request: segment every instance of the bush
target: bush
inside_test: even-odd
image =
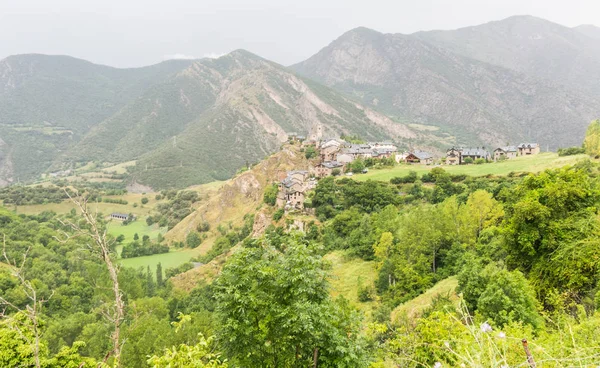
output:
[[[191,262],[187,262],[177,267],[168,268],[165,270],[165,274],[166,278],[169,278],[179,274],[187,271],[195,267],[193,265]]]
[[[466,164],[471,164],[473,163],[473,159],[470,157],[465,157],[467,158],[463,159],[463,163]]]
[[[305,156],[307,159],[311,159],[317,156],[317,152],[315,148],[312,146],[308,146],[305,150]]]
[[[336,168],[332,170],[332,176],[339,176],[341,174],[341,170],[338,168]]]
[[[570,147],[568,148],[562,148],[558,149],[558,156],[567,156],[581,154],[585,153],[585,149],[582,147]]]
[[[274,221],[278,221],[283,217],[284,213],[284,209],[280,208],[273,214],[273,219]]]
[[[210,224],[206,221],[204,221],[197,225],[197,231],[201,233],[206,232],[210,230]]]
[[[452,182],[460,182],[464,181],[467,177],[467,175],[465,174],[451,174],[450,177]]]
[[[398,184],[413,183],[418,179],[417,174],[416,172],[411,170],[408,174],[402,177],[395,177],[390,180],[391,184]]]
[[[278,191],[279,191],[278,186],[276,183],[271,184],[273,185],[268,186],[265,190],[263,199],[264,203],[265,203],[273,207],[276,203]]]
[[[487,162],[486,159],[482,158],[479,158],[475,160],[474,163],[478,165],[483,164]]]
[[[366,302],[371,301],[375,299],[376,293],[375,288],[371,285],[370,285],[363,287],[359,287],[358,292],[358,298],[360,302]]]
[[[187,235],[186,240],[186,245],[191,248],[195,248],[201,244],[202,242],[202,240],[197,232],[191,232]]]
[[[143,197],[142,199],[141,197],[141,204],[145,205],[145,203],[146,205],[149,201],[147,197]]]

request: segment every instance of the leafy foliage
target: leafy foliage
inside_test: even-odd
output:
[[[219,338],[227,354],[238,364],[249,367],[270,367],[307,365],[312,362],[314,350],[318,348],[319,366],[331,367],[364,365],[364,352],[358,339],[359,334],[356,314],[344,301],[332,301],[329,295],[324,261],[305,245],[299,244],[290,238],[282,251],[272,248],[267,240],[257,246],[243,249],[231,258],[216,283],[217,308],[220,317]]]

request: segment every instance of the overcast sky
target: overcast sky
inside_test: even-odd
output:
[[[358,26],[363,26],[387,33],[412,33],[420,30],[453,29],[505,18],[513,15],[530,14],[568,26],[599,23],[600,0],[393,0],[162,0],[0,0],[0,59],[12,54],[31,53],[65,54],[112,66],[129,67],[153,64],[171,57],[199,57],[220,55],[238,48],[246,49],[268,59],[287,65],[300,61],[310,56],[345,32]]]

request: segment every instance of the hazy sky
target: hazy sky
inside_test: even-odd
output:
[[[359,26],[365,26],[382,32],[405,33],[434,29],[452,29],[505,18],[512,15],[529,14],[550,20],[567,26],[600,23],[600,0],[412,0],[212,0],[0,0],[0,59],[12,54],[29,53],[64,54],[75,56],[97,63],[122,67],[141,66],[159,62],[174,55],[196,57],[222,54],[238,48],[243,48],[287,66],[310,56],[346,31]]]

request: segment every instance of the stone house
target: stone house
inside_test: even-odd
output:
[[[491,154],[483,147],[477,147],[475,148],[466,148],[461,150],[460,153],[460,164],[464,164],[466,162],[464,162],[466,158],[470,158],[474,161],[478,159],[484,159],[487,161],[491,159]]]
[[[506,146],[502,147],[499,147],[494,150],[494,161],[498,161],[501,157],[505,157],[509,159],[517,157],[518,153],[518,150],[516,146]]]
[[[391,142],[387,141],[382,141],[384,142],[369,142],[368,144],[372,149],[379,150],[383,150],[395,152],[397,151],[397,146],[395,145]]]
[[[414,152],[409,152],[407,156],[405,157],[405,161],[406,163],[410,163],[412,164],[417,163],[425,165],[431,165],[433,162],[433,157],[430,153],[423,151],[412,151]]]
[[[319,148],[320,152],[320,157],[321,161],[333,161],[337,159],[337,155],[343,147],[344,142],[338,139],[329,139],[321,142],[321,144]]]
[[[345,165],[354,161],[355,158],[350,154],[345,152],[342,152],[337,155],[337,159],[336,161]]]
[[[448,165],[459,165],[461,162],[461,150],[454,147],[450,148],[452,149],[447,150],[445,164]]]
[[[279,189],[276,202],[279,207],[298,209],[303,209],[304,207],[305,193],[316,186],[316,181],[310,177],[309,171],[297,170],[295,171],[289,171],[284,179],[279,182]]]
[[[541,150],[539,144],[537,143],[523,143],[517,146],[519,156],[534,155],[539,154]]]
[[[342,173],[344,168],[344,164],[341,163],[336,161],[325,161],[315,167],[315,169],[317,177],[321,178],[329,176],[331,176],[334,169],[339,169]]]

